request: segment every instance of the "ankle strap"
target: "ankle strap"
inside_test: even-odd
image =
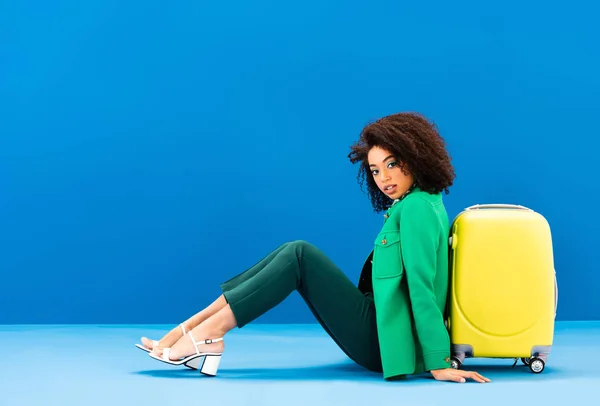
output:
[[[218,338],[216,339],[208,339],[204,340],[204,343],[202,344],[210,344],[216,342],[223,341],[223,338]]]
[[[223,337],[214,339],[207,339],[202,341],[204,342],[197,342],[194,338],[191,331],[187,333],[188,334],[192,342],[195,346],[196,350],[197,355],[198,354],[200,353],[198,347],[199,345],[206,344],[210,344],[216,342],[223,341]]]

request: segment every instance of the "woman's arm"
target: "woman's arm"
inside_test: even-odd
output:
[[[436,301],[434,283],[437,267],[437,251],[440,238],[441,224],[433,208],[429,202],[420,198],[406,199],[402,209],[400,229],[402,253],[410,298],[418,339],[422,348],[426,371],[450,367],[450,342],[448,333],[444,323],[443,314]]]
[[[437,270],[438,246],[440,242],[441,223],[434,209],[429,202],[419,198],[413,198],[406,201],[402,210],[400,229],[402,253],[409,293],[417,334],[423,353],[425,369],[431,372],[435,379],[464,382],[467,377],[479,382],[489,382],[489,380],[475,372],[450,368],[450,341],[448,332],[444,323],[443,312],[438,305],[435,292],[434,280]],[[447,291],[447,286],[442,288]]]

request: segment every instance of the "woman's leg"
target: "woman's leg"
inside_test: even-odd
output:
[[[273,251],[253,266],[245,271],[226,282],[222,286],[222,290],[227,291],[233,289],[240,284],[248,280],[259,272],[283,249],[287,246],[287,242]],[[182,323],[186,331],[191,330],[226,306],[227,302],[222,294],[210,305],[194,315]],[[160,354],[162,349],[169,347],[182,337],[183,332],[180,326],[175,327],[160,339],[158,348],[154,349],[152,340],[145,337],[141,338],[142,344],[147,348],[154,351],[155,353]]]
[[[235,326],[242,327],[282,302],[292,291],[297,290],[319,322],[336,343],[352,359],[369,370],[382,371],[376,324],[374,303],[372,297],[363,295],[358,289],[327,256],[314,246],[303,241],[297,241],[285,245],[260,272],[233,287],[222,286],[228,304],[212,316],[193,329],[191,333],[197,342],[222,337]],[[184,337],[171,347],[170,359],[176,359],[195,353],[195,348],[189,337]],[[220,352],[223,348],[223,342],[199,345],[199,350],[203,352]]]

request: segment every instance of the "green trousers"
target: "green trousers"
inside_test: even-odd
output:
[[[378,372],[382,371],[373,297],[362,293],[324,253],[314,246],[304,241],[294,241],[280,246],[252,267],[222,284],[221,289],[235,317],[239,329],[277,305],[294,291],[298,291],[319,323],[348,357],[358,364],[370,370]]]

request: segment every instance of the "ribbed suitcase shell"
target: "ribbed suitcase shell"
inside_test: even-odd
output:
[[[528,358],[538,356],[545,362],[553,342],[554,324],[558,294],[554,267],[552,239],[549,224],[542,215],[522,206],[506,205],[478,205],[465,209],[452,222],[450,242],[451,280],[449,300],[448,321],[453,354],[462,363],[465,357],[504,358]]]

